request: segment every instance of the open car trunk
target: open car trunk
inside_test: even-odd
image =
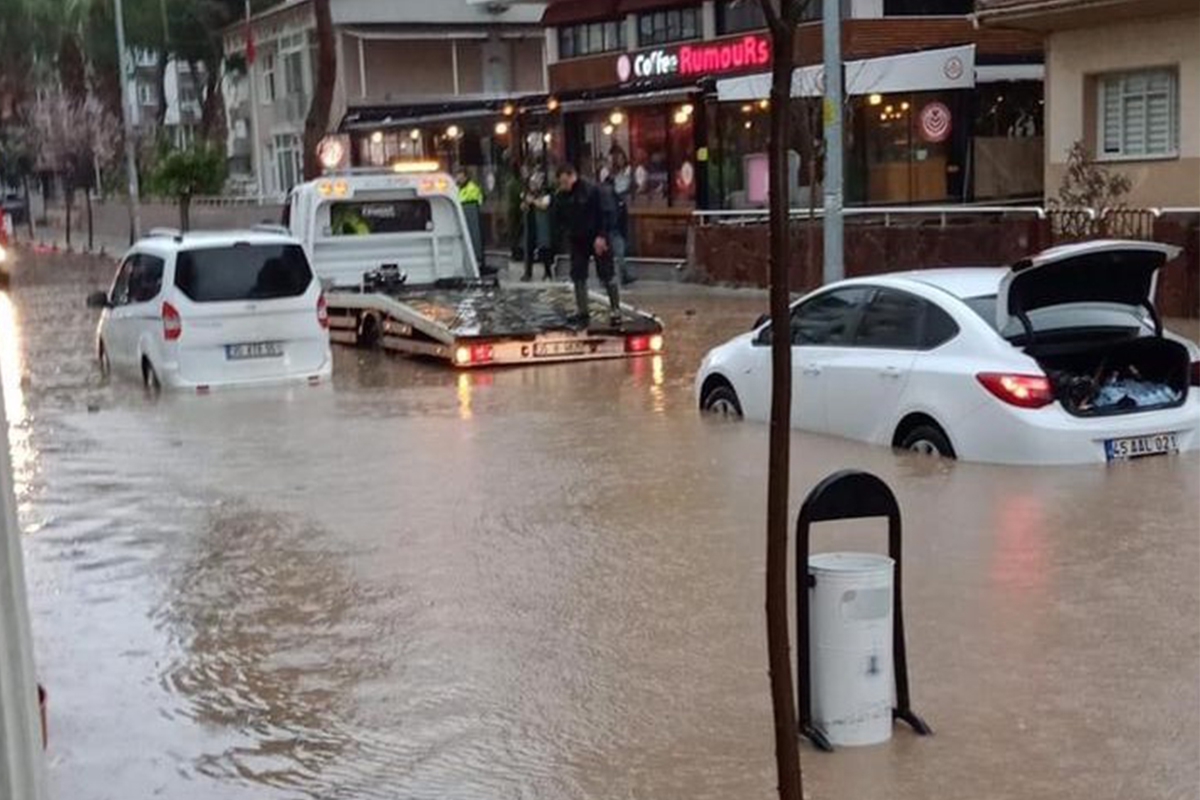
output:
[[[1026,348],[1026,352],[1038,361],[1052,382],[1057,398],[1068,412],[1077,416],[1101,416],[1136,413],[1178,406],[1185,401],[1189,387],[1190,356],[1186,346],[1154,335],[1122,341],[1099,344],[1093,339],[1089,341],[1034,344]]]

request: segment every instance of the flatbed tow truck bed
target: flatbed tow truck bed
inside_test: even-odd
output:
[[[607,298],[591,295],[591,324],[583,330],[570,319],[576,312],[573,287],[563,284],[507,286],[485,281],[451,281],[439,285],[371,291],[333,289],[327,295],[332,341],[341,344],[383,348],[408,355],[431,358],[463,368],[644,356],[663,350],[662,325],[656,317],[623,304],[619,325],[612,322]]]

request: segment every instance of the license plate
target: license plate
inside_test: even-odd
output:
[[[1122,438],[1106,440],[1105,445],[1107,460],[1111,461],[1132,459],[1150,456],[1169,454],[1178,452],[1177,434],[1173,433],[1165,433],[1147,436]]]
[[[561,357],[585,355],[593,351],[592,345],[584,339],[579,341],[564,341],[535,343],[533,349],[533,355],[538,358],[551,357]]]
[[[260,343],[253,343],[226,345],[225,350],[227,360],[244,360],[283,357],[283,345],[279,342],[262,342]]]

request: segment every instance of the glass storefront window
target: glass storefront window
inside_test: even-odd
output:
[[[855,101],[856,137],[864,146],[859,149],[860,168],[859,191],[867,203],[890,204],[939,201],[949,198],[949,175],[954,164],[953,145],[955,127],[966,125],[966,120],[955,118],[953,97],[946,93],[917,93],[868,96]]]
[[[618,20],[565,26],[558,29],[560,59],[566,59],[626,49],[625,20]]]
[[[696,38],[700,37],[700,14],[698,8],[683,8],[644,13],[638,16],[638,44],[643,47]]]
[[[632,187],[629,202],[632,207],[651,208],[672,206],[687,207],[695,205],[697,174],[694,139],[694,115],[698,111],[689,103],[616,109],[597,113],[584,120],[580,127],[581,146],[577,154],[579,172],[590,180],[601,181],[607,177],[616,151],[624,153],[630,165]]]

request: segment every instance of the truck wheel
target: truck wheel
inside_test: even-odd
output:
[[[366,314],[361,318],[356,338],[356,343],[359,348],[366,349],[373,349],[377,347],[381,338],[382,332],[382,326],[380,322],[379,317],[374,314]]]

